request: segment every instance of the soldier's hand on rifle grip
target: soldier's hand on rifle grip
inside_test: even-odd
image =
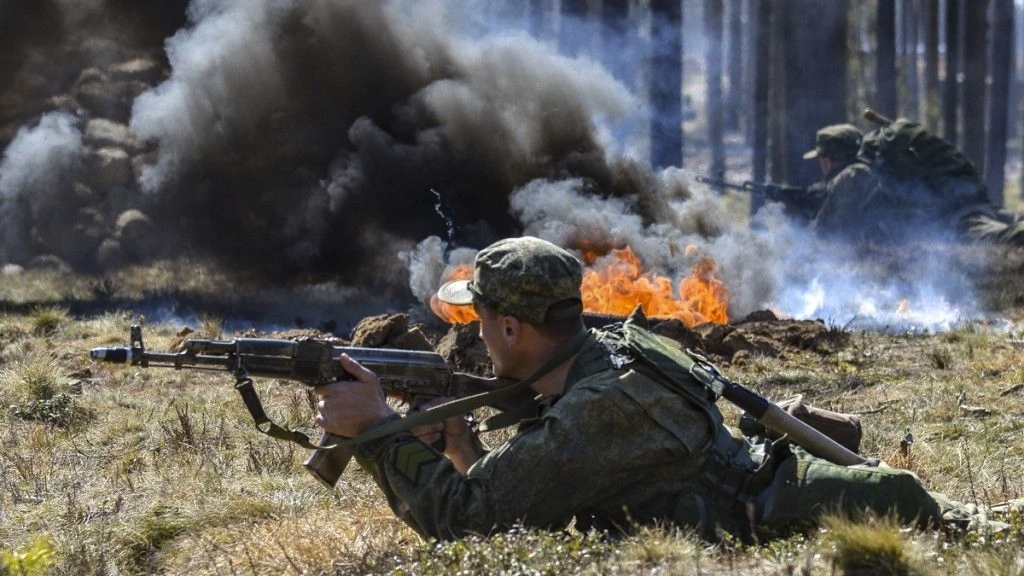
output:
[[[483,453],[482,447],[470,425],[470,421],[464,416],[456,416],[442,421],[412,428],[410,431],[422,441],[433,446],[447,456],[461,473],[465,474],[468,469]],[[425,410],[437,405],[452,401],[453,398],[442,397],[429,400],[416,408],[420,410]]]
[[[418,426],[411,428],[410,432],[422,441],[432,446],[439,451],[444,452],[446,447],[445,430],[447,426],[447,421],[439,421]],[[409,412],[413,412],[422,411],[451,400],[451,398],[443,397],[435,398],[416,406],[412,407]]]
[[[339,361],[346,372],[352,376],[353,380],[342,380],[314,388],[314,393],[318,396],[316,424],[328,432],[343,437],[354,437],[378,422],[395,414],[394,410],[388,405],[376,374],[363,366],[345,354],[340,354]]]

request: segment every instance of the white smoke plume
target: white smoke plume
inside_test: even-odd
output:
[[[65,113],[50,113],[42,116],[37,126],[22,128],[4,152],[0,165],[0,226],[3,230],[3,242],[0,246],[0,261],[20,261],[33,251],[30,245],[32,233],[60,234],[60,226],[65,225],[75,215],[66,213],[65,199],[71,196],[69,177],[73,175],[82,146],[82,136],[75,117]],[[25,225],[33,220],[46,230],[40,231],[29,230]]]
[[[133,106],[131,127],[140,137],[159,141],[158,160],[144,170],[141,185],[144,190],[153,191],[166,181],[168,174],[212,151],[229,147],[235,139],[260,136],[247,130],[281,104],[282,93],[281,65],[276,60],[270,40],[275,33],[274,11],[271,3],[257,2],[225,3],[212,0],[196,0],[189,6],[189,18],[196,23],[193,27],[180,30],[166,42],[167,57],[173,69],[172,77],[154,89],[139,96]]]

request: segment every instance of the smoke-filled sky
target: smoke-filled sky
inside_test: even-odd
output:
[[[651,270],[676,277],[687,274],[700,256],[713,257],[731,294],[731,317],[768,307],[801,317],[839,309],[834,320],[841,323],[874,306],[893,311],[900,298],[944,299],[948,286],[963,283],[941,267],[907,285],[875,280],[804,230],[789,225],[776,206],[763,210],[751,224],[734,221],[722,200],[676,167],[655,173],[646,163],[639,127],[646,126],[644,101],[588,55],[566,57],[554,45],[502,24],[477,2],[304,0],[192,0],[185,25],[163,40],[161,55],[169,65],[169,75],[133,98],[126,123],[147,147],[130,192],[160,230],[167,252],[206,254],[229,266],[272,279],[312,277],[396,296],[410,293],[423,303],[437,287],[446,263],[470,261],[475,250],[505,235],[533,234],[570,248],[631,246]],[[74,193],[75,159],[88,119],[55,111],[17,132],[0,159],[0,219],[5,229],[0,257],[15,264],[31,255],[24,246],[26,210],[37,216]]]

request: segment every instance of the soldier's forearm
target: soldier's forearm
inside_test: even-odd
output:
[[[468,473],[469,468],[481,458],[486,451],[483,445],[477,436],[471,432],[458,436],[446,436],[445,454],[452,462],[453,466],[464,476]]]

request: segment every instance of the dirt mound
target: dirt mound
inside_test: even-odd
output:
[[[694,350],[717,362],[740,362],[759,356],[783,358],[788,351],[803,350],[824,354],[832,353],[845,345],[848,335],[840,331],[827,328],[821,321],[788,320],[778,319],[770,312],[758,312],[733,325],[704,324],[691,329],[677,320],[650,320],[652,332],[674,340],[685,348]],[[490,376],[491,367],[485,346],[478,336],[479,329],[477,323],[451,325],[446,332],[430,332],[423,325],[411,324],[406,314],[392,314],[364,318],[353,331],[351,346],[388,347],[418,350],[435,350],[457,371]],[[605,316],[588,315],[585,322],[590,326],[603,326],[623,319]]]

